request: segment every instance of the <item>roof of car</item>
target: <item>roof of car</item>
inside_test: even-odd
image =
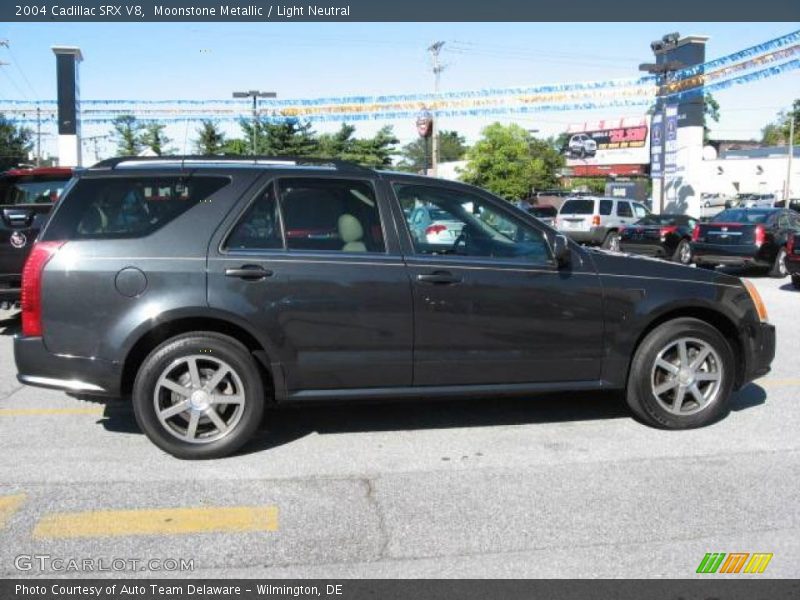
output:
[[[0,174],[0,176],[7,177],[34,176],[60,176],[71,177],[75,171],[70,167],[28,167],[22,168],[11,169]]]

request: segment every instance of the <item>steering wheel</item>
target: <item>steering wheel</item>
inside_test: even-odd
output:
[[[458,248],[461,243],[466,247],[467,242],[469,237],[469,234],[467,226],[464,226],[454,242],[451,248],[448,253],[451,254],[458,254]]]

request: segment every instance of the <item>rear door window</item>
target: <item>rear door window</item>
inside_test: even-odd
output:
[[[619,201],[617,205],[617,216],[622,217],[628,218],[629,217],[633,217],[633,213],[631,208],[630,203],[627,202]]]
[[[89,178],[78,180],[65,197],[45,233],[43,240],[124,239],[144,237],[153,233],[198,203],[207,199],[230,182],[229,178],[200,176],[186,177],[158,177],[139,176],[135,177]]]
[[[611,215],[613,206],[613,201],[609,200],[601,200],[599,204],[599,214],[606,216]]]

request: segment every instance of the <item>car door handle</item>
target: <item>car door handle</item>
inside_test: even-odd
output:
[[[437,272],[429,274],[417,274],[417,280],[422,283],[439,284],[448,285],[457,284],[462,281],[461,277],[456,276],[449,272]]]
[[[257,265],[244,265],[239,268],[227,268],[225,271],[225,277],[235,277],[250,281],[256,281],[264,279],[271,276],[273,272]]]

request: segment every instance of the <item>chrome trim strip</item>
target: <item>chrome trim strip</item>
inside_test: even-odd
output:
[[[32,385],[37,385],[62,389],[66,389],[76,391],[88,391],[103,392],[107,390],[97,385],[77,380],[66,380],[46,377],[36,376],[20,375],[19,379],[24,383]]]
[[[659,277],[636,275],[618,274],[600,273],[599,276],[604,277],[619,277],[639,279],[655,280],[684,283],[702,284],[707,285],[729,287],[735,289],[744,289],[743,287],[735,285],[723,283],[714,282],[672,278],[668,277]]]

